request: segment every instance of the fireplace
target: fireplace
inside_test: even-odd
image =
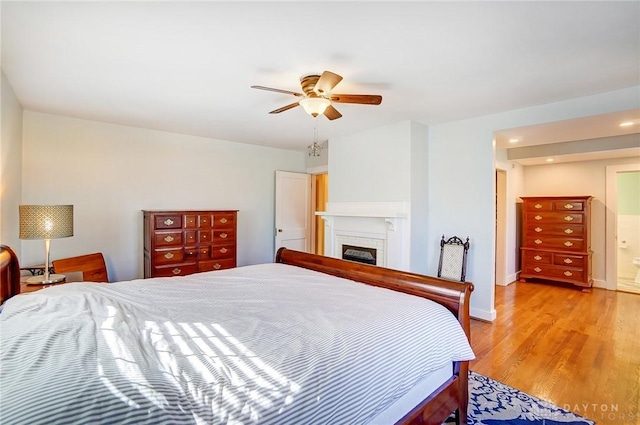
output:
[[[322,217],[325,223],[325,255],[336,258],[345,258],[345,252],[350,249],[355,251],[347,253],[349,260],[371,264],[381,267],[394,268],[400,270],[409,270],[410,248],[410,221],[409,216],[410,204],[402,202],[327,202],[327,211],[315,213]]]
[[[350,245],[342,244],[342,259],[359,262],[367,264],[376,265],[377,251],[375,248],[370,248]]]

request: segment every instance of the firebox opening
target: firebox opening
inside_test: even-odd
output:
[[[377,251],[375,248],[370,248],[348,245],[342,245],[342,259],[359,262],[367,264],[376,265]]]

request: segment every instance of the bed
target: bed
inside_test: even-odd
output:
[[[453,413],[458,424],[466,424],[468,396],[468,363],[474,356],[469,343],[468,302],[473,285],[284,249],[277,251],[276,262],[178,277],[145,279],[107,284],[70,283],[14,297],[17,259],[0,249],[0,264],[3,292],[8,298],[0,314],[0,409],[3,424],[75,423],[136,424],[440,424]]]

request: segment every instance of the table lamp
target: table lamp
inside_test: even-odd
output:
[[[19,239],[42,239],[45,243],[45,250],[44,275],[34,276],[26,280],[28,284],[48,284],[60,282],[65,279],[65,275],[50,274],[49,270],[50,258],[50,240],[53,239],[73,236],[73,205],[19,205],[20,225]]]

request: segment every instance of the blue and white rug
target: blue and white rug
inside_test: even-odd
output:
[[[487,377],[474,372],[469,371],[469,396],[468,425],[594,425],[595,422],[563,409],[551,403],[532,396]]]

